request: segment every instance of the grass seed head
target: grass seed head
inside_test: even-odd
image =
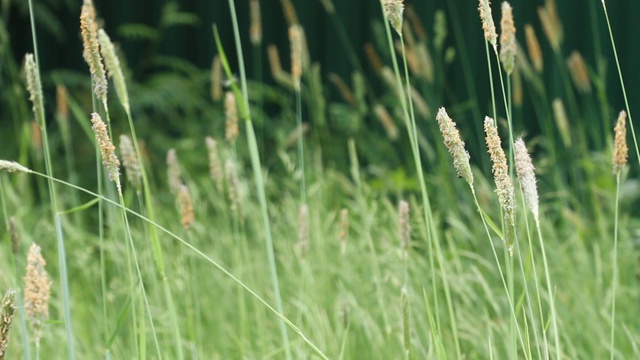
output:
[[[402,35],[403,15],[404,7],[403,0],[383,0],[385,15],[390,24],[393,28],[398,34],[398,35]]]
[[[591,83],[587,67],[583,58],[579,52],[573,51],[567,60],[567,64],[574,84],[580,93],[587,94],[591,93]]]
[[[15,290],[8,290],[5,294],[2,300],[0,311],[0,360],[4,360],[6,355],[9,342],[9,332],[12,324],[13,316],[15,312],[16,307],[15,302]]]
[[[130,109],[128,94],[125,78],[121,65],[114,46],[109,37],[103,29],[98,30],[98,39],[100,46],[100,51],[104,60],[104,64],[106,68],[108,76],[113,79],[116,92],[121,104],[127,113],[131,110]]]
[[[89,66],[91,75],[94,82],[94,94],[100,101],[106,104],[107,98],[107,92],[108,88],[106,75],[100,52],[100,45],[98,39],[98,27],[96,21],[95,9],[90,1],[85,1],[82,7],[80,18],[80,24],[84,50],[83,51],[83,57]]]
[[[495,52],[497,52],[497,35],[494,21],[493,21],[491,9],[489,0],[479,0],[479,4],[478,8],[480,16],[482,23],[482,27],[484,34],[485,39],[493,46]]]
[[[455,123],[448,115],[445,108],[440,108],[436,116],[439,127],[444,139],[444,143],[453,158],[453,165],[457,172],[458,176],[462,177],[472,188],[473,184],[473,174],[470,165],[470,154],[465,150],[464,143],[461,139],[460,135]]]
[[[222,89],[222,70],[221,61],[219,55],[215,55],[212,61],[211,78],[211,97],[214,102],[216,102],[222,99],[223,90]]]
[[[261,21],[260,0],[251,0],[249,6],[250,4],[250,39],[251,43],[255,46],[259,46],[262,41],[262,25]]]
[[[544,65],[542,51],[537,37],[534,28],[529,24],[525,24],[525,35],[528,52],[530,58],[534,68],[538,73],[542,73]]]
[[[385,107],[381,104],[377,103],[374,107],[374,113],[376,117],[380,122],[382,124],[385,131],[387,135],[390,140],[396,140],[399,135],[399,131],[393,119]]]
[[[291,57],[291,73],[293,80],[295,89],[300,91],[300,80],[302,75],[303,65],[303,50],[302,27],[296,24],[289,27],[289,34]]]
[[[189,230],[195,220],[195,214],[192,199],[187,186],[183,184],[180,188],[178,199],[181,215],[181,224],[185,230]]]
[[[411,233],[411,228],[409,212],[409,204],[405,200],[401,200],[398,206],[398,214],[400,229],[400,233],[401,247],[406,258],[410,247]]]
[[[228,195],[232,212],[236,215],[237,218],[240,223],[244,223],[243,214],[241,203],[241,193],[240,184],[236,168],[232,160],[227,160],[225,163],[225,168],[226,180],[228,191]]]
[[[234,144],[239,135],[239,131],[238,116],[236,100],[235,96],[233,92],[230,91],[225,94],[225,99],[224,103],[226,124],[225,136],[226,140]]]
[[[45,269],[46,262],[42,256],[41,249],[37,244],[33,243],[30,248],[28,255],[26,273],[25,277],[24,300],[24,304],[25,312],[33,329],[36,343],[39,343],[42,332],[42,328],[48,316],[48,311],[51,289],[52,284]]]
[[[614,140],[613,167],[613,174],[619,175],[627,164],[628,150],[626,139],[626,120],[627,114],[624,110],[619,113],[619,116],[616,124],[614,130],[615,135]]]
[[[115,148],[109,136],[106,125],[102,120],[99,114],[94,112],[91,116],[92,128],[96,138],[101,154],[103,164],[107,170],[109,179],[110,180],[115,182],[119,193],[121,193],[120,175],[119,170],[120,163],[115,153]]]
[[[554,113],[554,117],[563,142],[566,147],[570,147],[572,143],[569,121],[566,112],[564,105],[561,99],[558,98],[553,100],[552,106]]]
[[[176,196],[180,193],[183,184],[179,161],[177,155],[176,150],[172,148],[167,153],[166,161],[167,165],[167,172],[169,187],[172,193]]]
[[[124,134],[120,136],[120,151],[123,165],[128,180],[137,192],[140,193],[142,189],[142,175],[141,166],[138,160],[138,158],[131,140],[128,135]]]
[[[513,216],[515,208],[514,193],[514,188],[510,176],[506,157],[502,147],[496,124],[493,119],[489,117],[485,117],[484,128],[486,136],[486,142],[491,160],[493,164],[493,173],[499,202],[504,212]]]
[[[506,1],[502,3],[501,10],[502,10],[501,27],[501,34],[500,39],[501,45],[500,54],[500,58],[507,74],[511,74],[515,65],[516,45],[516,30],[513,17],[513,10],[510,4]]]
[[[25,57],[25,62],[24,66],[28,93],[33,106],[32,109],[39,126],[44,126],[40,122],[44,119],[43,98],[41,82],[37,65],[33,54],[27,54]]]
[[[0,170],[4,170],[10,172],[20,172],[29,173],[32,171],[31,170],[25,167],[14,161],[0,160]]]
[[[299,207],[298,218],[298,248],[299,254],[301,258],[305,258],[309,250],[309,210],[307,204],[303,204]]]
[[[514,143],[514,159],[517,176],[526,202],[534,216],[535,221],[539,223],[539,201],[534,167],[530,155],[523,140],[520,136]]]

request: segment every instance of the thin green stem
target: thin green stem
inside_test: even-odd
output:
[[[615,355],[615,331],[616,299],[616,295],[618,283],[618,237],[619,215],[619,203],[620,181],[620,172],[616,176],[615,212],[614,217],[614,241],[612,259],[612,274],[611,315],[611,322],[610,345],[611,350],[610,359],[613,360]]]

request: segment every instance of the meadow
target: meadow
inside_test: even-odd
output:
[[[211,26],[211,46],[216,49],[211,69],[199,70],[185,60],[158,56],[153,60],[172,71],[160,72],[149,85],[135,82],[121,49],[106,32],[91,0],[78,9],[86,73],[42,72],[38,63],[51,54],[39,52],[33,4],[28,0],[34,47],[21,64],[2,59],[4,120],[0,156],[0,215],[6,228],[0,247],[0,359],[640,359],[639,272],[638,168],[640,156],[625,84],[604,0],[592,5],[609,30],[594,63],[564,43],[563,25],[554,0],[541,1],[536,25],[518,23],[518,6],[485,0],[463,6],[476,6],[486,69],[472,75],[466,50],[451,40],[449,13],[419,14],[401,0],[381,0],[379,18],[371,20],[377,41],[365,44],[366,64],[356,56],[363,44],[351,44],[332,0],[319,0],[337,30],[336,48],[352,65],[351,79],[327,72],[310,55],[304,27],[291,0],[280,0],[287,23],[274,25],[288,28],[289,49],[263,43],[260,0],[249,0],[251,24],[238,25],[235,1],[228,0],[233,38],[221,38],[218,26]],[[196,17],[170,2],[163,13],[164,30],[127,26],[122,33],[147,40],[163,36],[173,24],[192,23]],[[448,97],[451,66],[460,57],[469,93]],[[480,102],[472,83],[483,83],[490,102]],[[624,107],[608,100],[622,93]],[[263,54],[271,66],[262,70]]]

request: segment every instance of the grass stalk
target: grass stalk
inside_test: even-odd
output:
[[[69,360],[75,360],[75,352],[71,320],[70,301],[70,297],[67,272],[66,263],[65,246],[63,233],[59,215],[57,215],[58,208],[58,204],[55,186],[52,180],[48,180],[48,188],[51,208],[55,227],[60,276],[62,304],[62,311],[64,319],[68,356]],[[41,109],[35,115],[42,132],[43,148],[45,159],[45,164],[46,174],[53,178],[53,169],[46,123],[44,112],[44,105],[43,96],[42,95],[35,97],[39,104],[35,107]],[[28,1],[35,61],[35,68],[38,78],[40,77],[39,60],[38,48],[32,0]],[[42,92],[42,88],[36,90]]]

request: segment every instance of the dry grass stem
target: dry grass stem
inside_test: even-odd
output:
[[[116,93],[121,104],[125,108],[126,112],[130,111],[129,101],[127,88],[123,71],[118,57],[116,53],[115,48],[109,37],[103,29],[98,30],[98,40],[100,45],[100,49],[109,78],[113,78]]]
[[[534,68],[538,73],[542,73],[544,65],[542,51],[537,37],[534,28],[529,24],[525,24],[525,35],[528,52],[530,58]]]
[[[567,60],[567,65],[571,75],[574,84],[579,91],[584,94],[587,94],[591,93],[591,83],[588,70],[584,60],[580,53],[576,51],[573,51]]]
[[[514,154],[515,166],[518,180],[526,202],[533,214],[534,218],[537,223],[539,222],[539,201],[534,167],[530,155],[523,140],[520,136],[515,142],[514,147]]]
[[[137,192],[140,193],[142,189],[142,176],[141,165],[138,160],[133,144],[129,136],[124,134],[120,136],[120,151],[123,165],[128,180]]]
[[[105,71],[100,53],[100,47],[98,39],[98,27],[96,21],[95,10],[91,2],[85,1],[83,4],[80,17],[80,24],[84,50],[83,51],[83,57],[89,66],[94,84],[94,95],[104,104],[106,104],[107,98],[107,92],[108,86]]]
[[[627,114],[623,109],[619,114],[614,130],[615,137],[614,138],[613,168],[613,174],[619,175],[627,164],[628,153],[628,149],[626,141],[626,120]]]
[[[403,0],[383,0],[385,16],[395,31],[400,35],[402,35],[403,21],[403,15],[404,7]]]
[[[484,34],[485,39],[492,45],[495,52],[497,53],[497,40],[498,36],[496,32],[495,24],[492,17],[492,14],[489,0],[479,0],[479,4],[478,8],[480,16],[482,23],[482,27]]]
[[[465,150],[464,143],[461,139],[459,132],[453,120],[449,117],[444,108],[440,108],[436,116],[439,127],[444,139],[444,143],[453,158],[453,165],[457,172],[458,176],[464,178],[467,183],[473,188],[473,174],[470,165],[470,154]]]
[[[236,100],[235,96],[233,92],[227,92],[225,95],[225,99],[224,103],[225,113],[226,126],[225,135],[226,140],[233,144],[239,136],[239,131],[238,116]]]
[[[501,45],[500,52],[500,58],[507,74],[511,74],[515,65],[516,45],[516,37],[515,39],[516,29],[514,23],[512,6],[506,1],[502,3],[501,10],[502,10],[501,27],[501,32],[500,41]]]
[[[217,141],[208,135],[205,139],[205,144],[207,149],[209,162],[209,171],[210,177],[214,182],[218,191],[222,191],[223,187],[224,179],[224,175],[223,173],[219,155]]]
[[[251,43],[255,46],[259,46],[262,41],[262,26],[261,19],[260,0],[251,0],[249,4],[250,6],[250,39]]]
[[[48,316],[48,311],[51,289],[52,284],[45,269],[46,263],[41,253],[41,249],[37,244],[33,243],[29,250],[26,269],[24,295],[24,304],[25,312],[33,330],[36,344],[39,344],[42,333],[42,328]]]
[[[115,148],[109,136],[106,125],[102,120],[99,114],[95,112],[91,114],[92,129],[95,135],[101,154],[103,164],[107,171],[109,179],[115,183],[119,193],[121,193],[120,175],[119,170],[120,163],[115,153]]]
[[[0,360],[5,359],[7,353],[7,349],[9,344],[9,333],[12,323],[14,313],[16,308],[15,303],[15,290],[8,290],[5,294],[2,300],[0,311]]]

